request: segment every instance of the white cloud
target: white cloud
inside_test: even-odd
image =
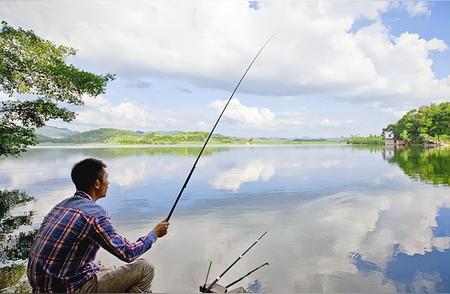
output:
[[[427,47],[429,51],[433,50],[440,51],[440,52],[444,51],[448,49],[448,46],[441,40],[434,38],[428,41],[427,42]]]
[[[427,1],[423,1],[421,0],[419,1],[402,1],[402,2],[406,9],[409,15],[415,17],[413,16],[417,16],[424,15],[429,16],[431,15],[431,11],[428,5]]]
[[[349,125],[356,125],[357,123],[357,121],[353,120],[346,120],[345,119],[344,124]]]
[[[151,83],[147,81],[138,80],[134,80],[126,83],[125,86],[127,88],[147,88],[151,87],[152,84]]]
[[[443,41],[436,38],[426,40],[415,34],[406,33],[393,37],[388,28],[380,22],[380,13],[391,8],[390,2],[380,1],[363,2],[301,1],[273,1],[261,2],[259,10],[249,9],[247,1],[133,1],[132,5],[126,1],[103,2],[79,1],[75,3],[67,1],[24,1],[2,3],[1,17],[12,24],[32,28],[39,34],[61,43],[70,45],[78,49],[77,64],[89,64],[100,70],[142,78],[159,76],[183,78],[201,86],[229,89],[266,38],[278,30],[283,30],[267,47],[248,75],[241,89],[246,92],[267,95],[310,95],[352,100],[361,103],[370,102],[377,98],[389,107],[398,108],[406,101],[421,102],[425,103],[449,97],[450,87],[445,80],[438,80],[433,73],[429,53],[433,50],[443,51],[448,47]],[[430,14],[425,1],[405,1],[405,7],[411,15]],[[374,24],[355,33],[350,30],[354,21],[362,17],[375,20]],[[265,117],[263,121],[270,120],[270,112],[259,115]],[[134,109],[138,116],[143,114]]]
[[[104,96],[101,95],[96,98],[86,98],[84,107],[77,111],[78,113],[75,123],[82,126],[97,127],[108,127],[137,130],[186,130],[199,129],[205,131],[209,131],[212,126],[213,121],[207,122],[203,120],[195,122],[189,117],[193,113],[174,113],[164,110],[152,111],[147,107],[128,101],[114,104]],[[238,99],[233,99],[228,106],[223,117],[233,124],[237,124],[241,128],[253,129],[282,128],[288,126],[298,126],[303,124],[303,123],[298,113],[282,113],[279,117],[269,109],[265,107],[261,108],[243,105]],[[208,108],[218,113],[221,112],[226,102],[221,100],[216,100],[208,104]],[[210,115],[204,112],[195,114],[198,118],[202,115]]]
[[[397,108],[407,101],[414,103],[421,101],[428,101],[431,99],[438,99],[450,95],[450,89],[443,80],[437,80],[431,68],[432,61],[429,57],[429,50],[444,50],[446,46],[442,41],[435,39],[428,41],[421,39],[418,34],[404,33],[397,37],[390,37],[386,28],[378,22],[359,31],[355,35],[355,39],[359,47],[371,61],[374,67],[376,74],[371,82],[367,84],[373,93],[379,101],[388,106]],[[368,94],[361,92],[361,96]]]
[[[101,95],[96,98],[87,98],[86,96],[84,107],[77,111],[78,114],[74,122],[79,125],[83,125],[91,127],[108,127],[138,130],[163,130],[184,129],[185,123],[182,118],[176,118],[173,113],[166,111],[151,111],[146,107],[130,101],[119,102],[118,104],[114,104],[104,96]]]
[[[197,127],[201,130],[207,130],[212,127],[210,126],[204,121],[198,121],[197,123]]]
[[[263,108],[251,107],[243,105],[238,99],[234,99],[230,101],[230,102],[223,116],[233,121],[244,124],[245,126],[250,127],[263,128],[272,126],[275,120],[275,114],[271,110],[267,108]],[[219,112],[220,113],[224,107],[227,101],[221,100],[215,100],[209,104],[209,107]]]
[[[105,96],[101,95],[94,99],[85,99],[85,108],[79,112],[75,122],[86,125],[99,126],[108,126],[112,127],[118,124],[123,127],[129,127],[134,128],[138,127],[151,128],[152,124],[151,120],[152,116],[146,109],[131,102],[122,102],[117,105],[113,105]]]
[[[322,120],[321,123],[322,126],[331,127],[336,127],[341,126],[341,123],[339,121],[335,120],[331,120],[327,118],[326,118]]]
[[[304,125],[304,121],[302,117],[305,115],[303,113],[289,112],[279,112],[281,113],[276,113],[276,119],[275,123],[277,127],[298,126]]]
[[[411,107],[402,107],[402,109],[395,109],[391,107],[383,106],[382,105],[380,102],[373,102],[369,107],[380,112],[388,114],[393,117],[398,119],[402,117],[407,111],[411,110]]]

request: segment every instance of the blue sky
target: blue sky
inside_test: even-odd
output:
[[[426,14],[414,17],[410,17],[407,11],[403,9],[394,9],[386,13],[382,14],[382,19],[390,28],[393,35],[398,35],[406,31],[418,34],[424,38],[431,39],[435,37],[441,39],[448,45],[450,45],[450,31],[448,28],[450,24],[450,2],[446,1],[434,1],[428,3],[430,11],[429,15]],[[443,52],[437,52],[432,54],[431,57],[434,62],[432,66],[434,72],[438,78],[446,78],[450,73],[450,50],[446,50]]]
[[[406,2],[318,1],[266,1],[258,2],[238,1],[132,1],[81,1],[74,3],[67,1],[1,1],[0,18],[15,26],[31,29],[45,38],[77,49],[77,56],[68,60],[78,67],[98,73],[115,73],[117,79],[109,84],[106,93],[95,99],[86,96],[84,107],[78,107],[79,117],[70,124],[54,121],[52,125],[81,130],[105,127],[139,130],[209,130],[247,65],[267,38],[276,31],[283,30],[269,44],[254,65],[218,127],[216,133],[239,136],[290,137],[332,137],[377,134],[388,124],[397,120],[408,110],[424,105],[450,100],[450,32],[447,28],[450,17],[450,2],[410,1]]]

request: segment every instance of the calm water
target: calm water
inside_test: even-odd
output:
[[[265,262],[271,263],[236,286],[246,286],[257,279],[260,284],[260,291],[293,292],[450,292],[450,150],[393,150],[358,148],[347,146],[279,146],[274,147],[234,147],[210,148],[201,160],[172,218],[169,234],[160,240],[143,256],[157,266],[153,289],[158,292],[195,292],[204,281],[209,257],[213,260],[211,279],[216,277],[264,231],[269,233],[221,281],[225,285]],[[199,148],[87,148],[33,149],[19,158],[0,159],[0,188],[21,188],[36,198],[32,208],[37,211],[35,222],[37,226],[52,206],[74,192],[70,177],[70,169],[75,162],[87,157],[97,157],[107,162],[111,182],[108,196],[98,202],[111,213],[114,225],[121,234],[132,240],[144,235],[160,220],[166,216],[192,164]],[[118,261],[102,250],[98,257],[105,263],[114,264]]]

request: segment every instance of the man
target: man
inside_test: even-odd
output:
[[[153,230],[133,243],[118,235],[112,225],[109,216],[103,208],[96,204],[97,200],[106,196],[109,183],[105,164],[100,160],[89,158],[78,163],[72,168],[71,176],[77,191],[73,196],[64,200],[55,206],[44,219],[31,249],[28,266],[28,278],[34,292],[150,292],[154,271],[153,266],[143,259],[130,263],[143,254],[161,237],[166,235],[169,223],[165,221],[160,222]],[[96,254],[101,247],[125,262],[129,263],[118,268],[107,272],[102,272],[94,262]]]

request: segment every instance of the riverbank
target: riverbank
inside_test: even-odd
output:
[[[53,134],[49,133],[38,133],[38,143],[48,145],[57,144],[103,144],[126,145],[187,145],[202,145],[210,134],[206,132],[192,131],[180,132],[176,131],[172,132],[138,132],[126,130],[104,128],[78,133],[55,133],[61,129],[53,128],[55,132]],[[344,141],[340,138],[311,138],[307,137],[295,138],[267,137],[243,137],[227,136],[218,134],[214,134],[210,137],[209,144],[258,145],[311,144],[323,144],[334,143]],[[51,135],[55,137],[48,137]]]
[[[94,143],[79,144],[63,143],[57,143],[53,144],[49,143],[42,143],[37,145],[29,147],[32,149],[47,148],[160,148],[175,148],[180,147],[195,148],[199,148],[203,146],[203,143],[177,144],[132,144],[102,143],[98,144]],[[332,141],[307,141],[299,143],[258,143],[248,144],[226,143],[208,143],[208,148],[215,147],[265,147],[288,146],[297,146],[306,145],[310,146],[319,145],[349,145],[344,142]]]

